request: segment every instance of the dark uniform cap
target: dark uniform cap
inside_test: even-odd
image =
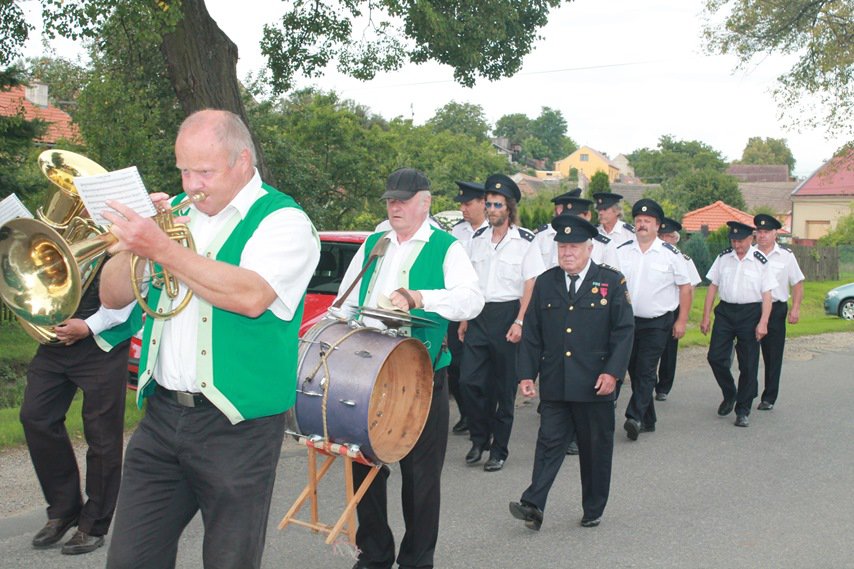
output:
[[[501,174],[493,174],[486,179],[485,186],[485,191],[491,193],[496,193],[502,195],[506,198],[510,199],[514,199],[517,203],[521,201],[521,192],[516,183],[508,176]]]
[[[581,188],[577,188],[569,191],[554,197],[550,200],[552,203],[559,204],[566,204],[572,198],[579,198],[581,195]]]
[[[677,232],[682,230],[682,225],[677,221],[673,219],[665,217],[662,221],[658,233],[663,234]]]
[[[576,215],[589,211],[593,201],[578,197],[567,198],[565,205],[564,213],[568,213]]]
[[[576,215],[561,214],[553,218],[551,224],[556,232],[554,240],[560,243],[577,243],[586,241],[594,238],[598,233],[597,228],[584,219]]]
[[[664,212],[660,205],[652,199],[644,198],[637,201],[632,208],[632,216],[635,217],[639,215],[645,215],[655,217],[660,224],[664,218]]]
[[[741,240],[751,236],[755,228],[753,227],[737,221],[728,221],[727,224],[729,227],[728,239],[732,239]]]
[[[779,220],[770,215],[766,214],[758,214],[753,219],[756,229],[770,230],[775,229],[781,229],[782,225]]]
[[[386,186],[386,190],[381,197],[381,199],[387,199],[408,200],[414,196],[417,192],[430,189],[430,184],[429,180],[423,172],[412,168],[402,168],[395,171],[389,176]]]
[[[479,183],[462,181],[455,181],[459,188],[459,192],[453,199],[457,202],[467,202],[471,200],[480,198],[480,199],[484,198],[485,192],[484,193],[485,186]]]
[[[592,194],[593,195],[595,206],[597,210],[601,210],[606,209],[618,203],[623,197],[622,195],[614,193],[602,192]]]

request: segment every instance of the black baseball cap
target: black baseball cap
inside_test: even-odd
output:
[[[413,197],[417,192],[430,189],[430,182],[426,175],[422,172],[413,168],[402,168],[393,172],[387,180],[386,191],[382,194],[381,199],[394,199],[406,201]]]

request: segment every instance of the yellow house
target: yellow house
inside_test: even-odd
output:
[[[839,156],[830,160],[809,178],[799,185],[792,193],[792,217],[791,228],[793,237],[804,239],[818,239],[836,227],[839,218],[851,214],[854,209],[854,152],[846,156]]]
[[[580,173],[589,179],[598,172],[605,172],[608,176],[609,182],[614,183],[620,174],[618,166],[613,163],[603,154],[587,146],[582,146],[572,154],[561,160],[555,162],[554,169],[560,172],[563,177],[569,177],[571,168],[575,168]]]

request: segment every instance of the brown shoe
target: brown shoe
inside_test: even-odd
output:
[[[65,555],[73,555],[89,553],[104,545],[104,536],[94,536],[80,530],[77,530],[70,540],[62,546],[61,553]]]
[[[60,518],[53,519],[49,519],[45,525],[33,538],[32,542],[33,548],[42,548],[51,546],[61,540],[70,528],[77,525],[77,517],[65,520]]]

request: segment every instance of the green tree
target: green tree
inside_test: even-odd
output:
[[[854,5],[851,1],[828,0],[706,0],[705,4],[709,17],[705,29],[708,53],[736,55],[739,68],[751,68],[754,60],[775,53],[798,57],[791,69],[778,77],[778,85],[774,92],[781,110],[795,125],[822,125],[831,133],[854,134],[854,123],[850,120],[854,110],[854,91],[851,87],[854,67]],[[816,97],[819,105],[813,104]]]
[[[819,239],[819,245],[826,246],[854,245],[854,207],[852,207],[852,213],[837,220],[837,224],[835,228],[829,231],[826,235]]]
[[[668,180],[662,184],[660,195],[678,206],[684,208],[683,214],[713,203],[719,200],[733,207],[744,210],[746,206],[742,195],[738,187],[737,179],[732,176],[712,170],[704,170],[696,172],[690,172]]]
[[[705,276],[711,267],[713,260],[708,247],[706,241],[700,233],[692,235],[686,242],[680,244],[680,248],[682,252],[690,257],[694,263],[700,276],[705,280]]]
[[[598,170],[591,178],[588,188],[588,193],[591,197],[594,193],[605,192],[610,192],[611,188],[609,179],[607,173]]]
[[[77,99],[88,80],[89,72],[84,66],[61,57],[38,57],[27,59],[27,73],[31,80],[49,85],[49,95],[50,103],[75,117]]]
[[[512,113],[514,114],[504,115],[497,120],[494,131],[495,136],[508,138],[511,144],[520,144],[532,134],[532,120],[523,113]]]
[[[28,38],[33,26],[27,22],[21,5],[17,2],[12,2],[5,0],[0,3],[0,39],[0,61],[0,66],[8,66],[20,55],[20,49]]]
[[[435,115],[426,122],[436,131],[449,131],[453,133],[471,136],[479,143],[487,140],[490,126],[485,117],[483,109],[480,105],[451,101],[436,111]]]
[[[46,132],[47,125],[41,120],[27,120],[22,108],[15,115],[0,116],[0,199],[14,193],[34,212],[38,204],[35,197],[44,187],[44,179],[34,177],[36,148],[34,140]],[[17,68],[13,67],[0,71],[0,92],[21,84],[23,72]]]
[[[731,246],[728,236],[729,228],[725,224],[716,230],[709,233],[705,239],[709,254],[712,261],[723,251]],[[703,272],[700,276],[704,276]]]
[[[788,166],[789,174],[793,171],[795,164],[794,156],[789,148],[785,139],[750,137],[744,149],[741,160],[735,163],[765,165],[775,165],[784,164]]]
[[[535,136],[530,136],[523,141],[522,142],[522,156],[529,157],[538,160],[547,160],[550,155],[548,146],[539,138]]]
[[[727,165],[721,153],[708,145],[699,141],[679,141],[668,135],[663,135],[660,139],[656,149],[643,148],[630,153],[627,157],[634,168],[637,176],[647,183],[662,183],[667,180],[691,172],[705,170],[711,170],[722,172],[726,169]]]
[[[540,115],[531,122],[531,134],[542,142],[547,149],[545,157],[550,162],[564,157],[563,151],[566,139],[567,123],[560,110],[556,110],[549,107],[542,107]]]

